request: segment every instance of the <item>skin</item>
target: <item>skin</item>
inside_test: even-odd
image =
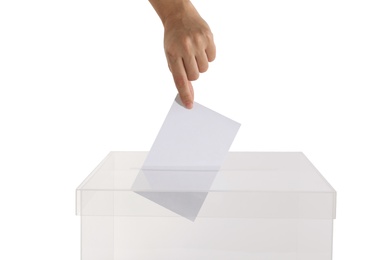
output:
[[[169,68],[171,72],[180,97],[183,104],[186,108],[191,109],[194,101],[194,91],[191,81],[196,81],[199,77],[199,73],[203,73],[207,71],[209,63],[215,59],[216,51],[212,33],[207,23],[202,18],[189,0],[149,0],[155,10],[159,16],[164,26],[164,48]]]

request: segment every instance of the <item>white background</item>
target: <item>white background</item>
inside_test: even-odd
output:
[[[60,260],[79,259],[80,241],[79,217],[75,216],[75,189],[81,182],[111,150],[149,150],[176,94],[163,51],[163,30],[161,22],[147,1],[121,0],[69,0],[65,1],[39,0],[1,0],[0,5],[0,191],[0,259],[25,259]],[[194,4],[212,29],[217,47],[217,58],[195,84],[196,101],[241,123],[241,128],[230,150],[239,151],[303,151],[339,193],[334,235],[334,259],[390,259],[390,191],[389,187],[390,159],[390,5],[388,0],[350,0],[304,1],[276,0],[268,1],[230,0],[218,1],[194,0]]]

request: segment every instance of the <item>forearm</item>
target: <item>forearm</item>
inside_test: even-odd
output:
[[[192,4],[189,0],[149,0],[149,1],[153,7],[160,18],[164,26],[167,19],[168,18],[174,16],[179,16],[189,11],[193,11],[194,9],[193,5]]]

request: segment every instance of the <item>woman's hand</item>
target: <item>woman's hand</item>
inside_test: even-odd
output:
[[[216,50],[212,33],[207,23],[201,17],[190,1],[180,0],[150,0],[162,20],[164,27],[164,48],[169,68],[173,76],[173,78],[183,104],[188,108],[192,108],[194,99],[194,91],[191,82],[198,79],[200,73],[206,72],[208,68],[208,63],[214,60],[216,55]]]

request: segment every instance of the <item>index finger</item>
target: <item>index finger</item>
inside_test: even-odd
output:
[[[180,98],[183,104],[186,108],[191,109],[193,105],[194,96],[191,91],[190,86],[185,69],[183,59],[179,58],[172,61],[169,61],[169,64],[175,84],[177,89],[179,93]]]

